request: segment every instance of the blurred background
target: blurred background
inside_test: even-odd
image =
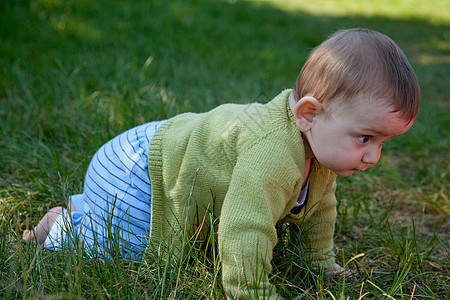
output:
[[[401,0],[393,1],[371,0],[327,0],[311,1],[251,0],[245,1],[205,0],[144,0],[122,1],[98,0],[1,0],[0,7],[0,226],[3,235],[0,250],[3,274],[15,282],[6,264],[15,252],[7,247],[24,228],[41,217],[48,207],[62,202],[68,195],[81,192],[84,173],[91,157],[102,144],[130,127],[154,120],[168,118],[185,111],[203,112],[226,102],[244,103],[269,100],[285,88],[291,88],[309,51],[336,30],[354,27],[365,27],[387,34],[404,50],[418,76],[422,94],[421,108],[415,124],[408,133],[388,143],[378,167],[339,181],[339,218],[337,229],[337,247],[351,254],[370,251],[362,263],[385,270],[378,275],[387,286],[395,276],[395,270],[409,262],[404,254],[412,252],[415,260],[408,281],[409,296],[416,281],[421,281],[420,293],[430,296],[445,294],[448,289],[450,211],[448,175],[449,165],[450,2],[446,0]],[[370,252],[374,247],[381,252]],[[410,245],[406,252],[403,244]]]

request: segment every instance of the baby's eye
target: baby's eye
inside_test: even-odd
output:
[[[372,137],[373,136],[367,135],[362,135],[357,137],[358,141],[364,144],[368,142]]]

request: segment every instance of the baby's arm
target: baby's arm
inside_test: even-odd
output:
[[[353,277],[357,274],[352,270],[348,268],[344,268],[335,262],[335,256],[333,251],[334,245],[334,231],[337,213],[336,208],[336,200],[335,196],[336,182],[334,181],[329,183],[324,194],[319,202],[316,209],[308,219],[304,223],[300,225],[306,235],[306,239],[308,243],[308,247],[311,251],[308,255],[313,264],[318,266],[323,267],[327,270],[326,274],[330,276],[340,276]]]
[[[257,209],[249,203],[242,203],[240,207],[234,200],[230,199],[223,204],[219,227],[219,231],[218,235],[219,243],[219,249],[222,265],[222,277],[224,288],[229,298],[238,298],[242,299],[255,298],[277,298],[275,289],[269,282],[268,275],[271,270],[272,253],[276,242],[276,233],[275,226],[271,223],[269,215]]]
[[[337,213],[336,208],[336,203],[335,192],[336,184],[333,179],[327,186],[323,195],[321,195],[319,201],[316,203],[310,203],[314,206],[310,208],[311,212],[304,212],[310,214],[300,225],[305,238],[307,250],[308,248],[307,256],[311,262],[315,265],[322,267],[331,271],[340,268],[335,262],[335,256],[333,251],[334,245],[334,232]]]
[[[334,228],[335,226],[337,213],[336,208],[336,199],[335,195],[336,187],[336,182],[334,181],[329,183],[322,198],[319,203],[316,204],[317,208],[312,214],[301,226],[306,235],[306,239],[310,248],[311,252],[309,255],[312,262],[316,265],[325,268],[327,276],[342,276],[354,278],[357,276],[356,272],[351,269],[343,267],[336,263],[333,250],[334,246]]]
[[[272,162],[262,161],[242,161],[246,158],[241,157],[235,167],[226,197],[222,206],[218,233],[219,249],[222,265],[222,275],[223,285],[228,297],[244,299],[252,298],[277,299],[278,297],[275,288],[269,281],[273,252],[277,239],[277,235],[275,225],[285,211],[287,202],[292,196],[292,187],[295,183],[297,175],[282,168],[274,168]],[[248,165],[254,167],[249,170]]]

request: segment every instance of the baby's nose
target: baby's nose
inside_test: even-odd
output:
[[[375,149],[375,147],[371,147],[363,156],[362,158],[362,162],[366,163],[372,166],[376,164],[379,161],[381,153],[381,148]]]

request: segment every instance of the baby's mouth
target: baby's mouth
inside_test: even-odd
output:
[[[368,164],[364,166],[364,167],[356,169],[358,171],[364,171],[370,168],[370,167]]]

